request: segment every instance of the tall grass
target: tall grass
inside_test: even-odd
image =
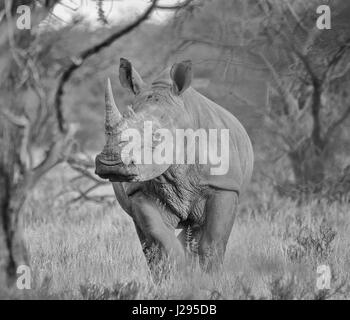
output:
[[[162,280],[155,283],[150,275],[132,221],[121,209],[118,204],[101,206],[86,202],[67,205],[67,196],[61,192],[67,189],[68,180],[57,171],[42,181],[27,203],[24,217],[25,238],[29,253],[32,273],[32,289],[18,294],[28,298],[99,299],[316,299],[349,298],[350,248],[350,219],[349,204],[334,203],[330,204],[325,201],[312,201],[300,205],[291,200],[279,198],[273,190],[267,186],[253,185],[247,196],[242,200],[229,241],[224,265],[220,272],[209,275],[201,272],[198,264],[194,263],[181,273],[172,271]],[[317,275],[317,267],[323,264],[330,266],[332,274],[330,289],[320,290],[316,288]]]

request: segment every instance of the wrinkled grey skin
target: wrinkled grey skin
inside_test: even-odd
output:
[[[145,84],[130,62],[122,58],[120,63],[119,76],[122,86],[128,88],[135,96],[131,111],[122,116],[118,110],[114,101],[109,82],[106,93],[106,144],[102,152],[96,158],[96,174],[111,181],[117,198],[121,206],[132,218],[150,268],[153,269],[164,255],[173,259],[181,266],[185,261],[185,231],[190,226],[192,236],[198,245],[198,252],[201,264],[205,270],[210,270],[221,263],[224,257],[226,246],[233,224],[239,196],[249,182],[253,167],[253,153],[249,137],[236,118],[213,102],[207,99],[190,87],[192,76],[191,65],[189,61],[175,64],[171,69],[167,69],[150,85]],[[127,128],[137,128],[142,130],[144,120],[152,120],[156,127],[174,130],[178,128],[197,128],[203,126],[214,128],[229,127],[231,134],[230,147],[232,168],[227,176],[211,178],[208,174],[208,167],[197,163],[190,165],[136,165],[131,157],[126,164],[122,162],[120,153],[125,142],[121,140],[121,132]],[[183,229],[177,237],[174,231],[178,228]]]

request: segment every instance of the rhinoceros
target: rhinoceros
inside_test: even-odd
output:
[[[235,116],[191,87],[192,75],[192,65],[190,60],[177,63],[161,72],[150,84],[144,82],[139,74],[127,59],[120,58],[119,77],[122,87],[127,88],[134,96],[132,105],[122,114],[115,103],[110,80],[107,81],[105,97],[105,129],[106,143],[101,153],[96,156],[95,163],[96,168],[95,172],[100,178],[111,180],[117,200],[126,213],[132,218],[147,261],[152,271],[159,258],[170,257],[180,264],[185,263],[189,233],[196,244],[199,261],[204,270],[211,270],[222,263],[233,224],[239,198],[249,182],[253,171],[253,150],[248,134]],[[229,133],[226,147],[229,152],[228,169],[224,174],[211,174],[211,164],[198,161],[198,154],[194,163],[144,163],[135,161],[132,154],[125,154],[123,147],[129,142],[122,134],[132,127],[142,131],[145,121],[152,121],[155,125],[153,129],[165,128],[172,132],[178,129],[206,130],[204,131],[226,129]],[[201,152],[198,148],[187,150],[185,141],[183,152]],[[140,152],[150,145],[142,144]],[[152,132],[152,140],[160,139]],[[182,229],[176,237],[175,229]]]

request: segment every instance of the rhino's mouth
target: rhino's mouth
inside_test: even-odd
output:
[[[129,182],[138,181],[137,176],[137,174],[133,174],[117,172],[116,173],[112,172],[108,172],[104,173],[105,172],[100,172],[96,171],[96,173],[100,178],[108,180],[111,182]]]
[[[99,176],[103,179],[109,180],[111,182],[128,182],[137,181],[137,175],[129,175],[111,174],[100,174]]]
[[[131,167],[125,166],[125,164],[121,162],[116,161],[112,161],[104,159],[100,156],[97,156],[95,161],[96,163],[96,168],[95,172],[100,178],[108,180],[112,182],[129,182],[138,180],[138,175],[136,167]]]
[[[107,160],[100,157],[98,160],[99,162],[105,166],[112,166],[110,167],[120,166],[124,164],[122,161],[117,161]]]

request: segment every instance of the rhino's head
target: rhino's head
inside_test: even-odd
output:
[[[128,111],[122,115],[118,109],[113,96],[110,80],[108,79],[105,96],[106,109],[105,114],[105,127],[106,143],[102,151],[96,158],[96,174],[103,178],[112,181],[146,181],[158,177],[169,168],[170,164],[159,164],[147,162],[144,156],[146,154],[151,155],[157,143],[163,143],[161,137],[154,132],[160,129],[166,129],[174,134],[175,129],[187,127],[190,120],[185,108],[182,94],[190,85],[192,77],[191,62],[187,61],[175,64],[170,68],[166,70],[150,84],[146,84],[128,60],[121,58],[119,70],[119,78],[122,86],[129,89],[134,95],[134,99]],[[141,143],[134,144],[132,152],[129,152],[130,140],[129,132],[136,129],[140,133]],[[153,124],[151,130],[149,124]],[[140,155],[143,155],[140,163]]]

